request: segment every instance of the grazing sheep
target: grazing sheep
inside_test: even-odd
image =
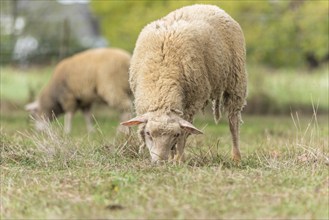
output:
[[[184,7],[172,12],[163,18],[147,25],[141,32],[138,38],[131,62],[130,73],[130,83],[135,99],[136,117],[120,124],[127,126],[140,125],[139,132],[141,140],[145,143],[149,150],[153,161],[172,159],[179,162],[182,158],[184,148],[188,134],[201,134],[202,132],[192,125],[194,115],[205,107],[210,100],[213,104],[213,112],[217,123],[221,116],[221,108],[227,111],[233,141],[232,154],[234,160],[240,161],[239,140],[239,125],[241,118],[241,111],[246,103],[247,77],[245,66],[246,58],[245,46],[243,33],[238,23],[218,7],[210,5],[193,5]]]
[[[46,120],[51,120],[56,116],[65,113],[64,122],[64,131],[68,134],[71,130],[71,122],[74,112],[79,109],[82,110],[87,126],[88,132],[93,130],[91,110],[92,103],[98,100],[105,101],[108,105],[116,108],[125,114],[129,113],[131,109],[130,90],[128,80],[128,74],[131,57],[129,53],[121,49],[109,48],[101,48],[97,49],[92,49],[79,53],[60,62],[56,67],[52,78],[42,91],[38,98],[35,102],[26,105],[26,110],[31,112],[36,121],[36,129],[43,130]]]

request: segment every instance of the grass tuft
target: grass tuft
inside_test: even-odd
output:
[[[82,143],[72,141],[72,139],[67,135],[63,133],[63,128],[61,124],[56,120],[53,124],[48,121],[44,120],[44,124],[46,125],[42,131],[38,131],[34,130],[28,133],[22,133],[20,134],[33,144],[35,156],[37,157],[36,159],[41,167],[42,166],[47,167],[57,165],[55,166],[61,169],[69,168],[71,162],[75,160],[79,155],[79,145]]]

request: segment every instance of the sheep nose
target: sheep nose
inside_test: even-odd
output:
[[[161,156],[153,154],[152,159],[151,158],[152,162],[157,163],[159,163],[159,161],[166,161],[168,158],[169,157],[165,155]]]
[[[162,158],[158,157],[153,157],[151,161],[153,163],[151,164],[157,165],[161,165],[165,164],[166,160]]]
[[[158,164],[161,160],[158,158],[152,158],[151,160],[152,164]]]

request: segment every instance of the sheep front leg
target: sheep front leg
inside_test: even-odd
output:
[[[231,155],[232,153],[232,159],[237,162],[240,162],[241,158],[241,156],[239,146],[239,133],[240,117],[240,113],[235,113],[230,116],[229,117],[229,125],[233,143],[232,150]]]
[[[184,159],[184,150],[187,138],[188,135],[185,133],[184,132],[178,141],[176,145],[175,154],[173,160],[174,162],[178,162],[179,163],[183,161]]]
[[[66,112],[64,116],[64,132],[67,134],[71,132],[71,128],[72,122],[73,112]]]

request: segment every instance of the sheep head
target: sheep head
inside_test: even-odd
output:
[[[189,122],[174,114],[150,112],[139,116],[138,116],[125,122],[122,122],[121,125],[128,126],[143,125],[143,128],[141,132],[142,137],[146,145],[149,150],[151,156],[152,162],[157,162],[163,160],[168,160],[171,150],[174,150],[178,142],[186,139],[186,134],[203,134],[203,132],[196,128]]]
[[[25,110],[29,112],[30,114],[30,116],[35,123],[35,128],[40,131],[44,130],[47,126],[48,125],[49,117],[47,117],[43,114],[42,113],[40,107],[40,103],[37,101],[33,101],[35,102],[30,103],[25,106]]]

